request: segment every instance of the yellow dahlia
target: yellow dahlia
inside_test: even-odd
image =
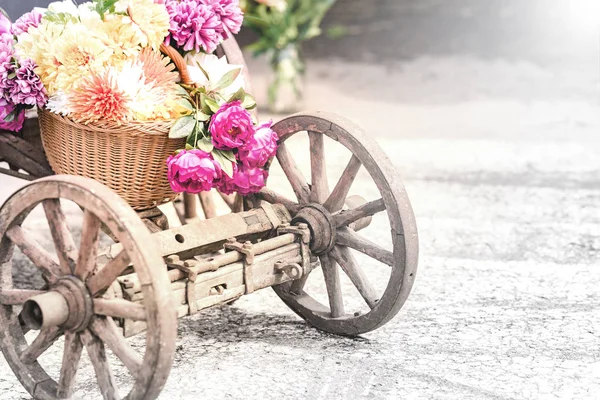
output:
[[[134,30],[138,32],[140,39],[140,43],[142,47],[151,47],[156,51],[169,32],[170,22],[170,17],[164,4],[155,4],[155,0],[119,0],[116,6],[117,10],[125,8],[128,16],[122,20],[129,23]]]
[[[54,24],[48,24],[42,21],[38,27],[31,27],[27,32],[23,33],[19,36],[19,40],[15,47],[17,55],[23,58],[29,58],[36,62],[38,66],[35,71],[42,81],[48,93],[51,94],[56,90],[56,80],[61,63],[56,56],[55,45],[62,32],[64,27]]]
[[[131,107],[134,100],[119,86],[118,80],[115,76],[114,71],[110,68],[106,68],[103,72],[84,77],[73,89],[70,94],[68,107],[71,112],[71,117],[78,122],[85,123],[95,122],[100,120],[120,123],[129,121],[133,119]]]
[[[105,16],[105,21],[100,25],[100,29],[106,34],[110,41],[109,46],[114,50],[114,63],[133,58],[141,51],[141,43],[146,37],[137,29],[133,26],[128,17],[119,15],[110,14]]]
[[[56,87],[60,90],[67,92],[72,85],[79,80],[89,75],[102,71],[104,66],[109,62],[113,54],[113,50],[107,46],[108,39],[97,35],[91,32],[84,25],[67,25],[63,33],[54,45],[55,52],[57,61],[61,64],[59,67],[59,72],[56,82]]]

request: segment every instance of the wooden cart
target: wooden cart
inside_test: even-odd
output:
[[[268,187],[244,200],[244,210],[169,229],[166,217],[157,209],[136,213],[123,199],[101,184],[85,177],[53,175],[43,152],[36,120],[28,120],[22,133],[0,132],[0,172],[33,181],[12,195],[0,209],[0,345],[6,359],[23,386],[36,399],[70,398],[74,390],[75,376],[84,346],[95,371],[98,385],[104,399],[156,399],[167,380],[175,352],[177,318],[193,314],[205,308],[229,302],[268,286],[296,313],[318,329],[340,335],[358,335],[381,327],[399,311],[409,294],[415,278],[418,253],[417,233],[413,212],[402,184],[385,153],[359,128],[341,117],[322,113],[306,113],[289,117],[273,126],[280,139],[276,158],[298,199],[290,200]],[[44,208],[56,254],[49,253],[22,227],[31,211],[39,205]],[[17,248],[37,267],[44,281],[39,287],[22,288],[13,283],[13,249]],[[330,186],[327,178],[325,141],[337,141],[349,151],[351,157],[337,184]],[[379,291],[353,255],[351,248],[390,268],[388,284]],[[292,136],[307,134],[310,145],[310,185],[294,162],[292,146],[285,145]],[[389,249],[359,234],[378,212],[388,216],[391,237]],[[353,181],[363,166],[381,194],[377,200],[367,202],[358,196],[348,197]],[[39,357],[64,335],[64,355],[57,380],[38,362]],[[84,210],[79,247],[75,242],[60,200],[69,200]],[[339,266],[363,300],[367,311],[346,310]],[[105,348],[109,348],[131,374],[127,395],[118,389]],[[327,296],[322,302],[313,296],[306,282],[315,269],[321,269]],[[230,40],[222,47],[234,64],[244,62],[236,44]],[[145,352],[134,349],[125,337],[145,334]],[[100,249],[99,235],[105,230],[116,243]],[[24,335],[31,330],[40,330],[29,344]]]

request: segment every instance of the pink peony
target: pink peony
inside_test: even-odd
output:
[[[219,149],[235,149],[244,146],[250,139],[254,132],[254,128],[251,115],[246,109],[242,107],[240,101],[223,104],[220,108],[212,117],[209,128],[212,138],[214,146]]]
[[[213,183],[220,179],[222,171],[218,163],[213,160],[210,154],[201,150],[189,150],[191,151],[182,150],[176,156],[171,156],[167,159],[168,173],[168,177],[172,189],[176,192],[198,193],[211,190]]]
[[[246,144],[245,146],[239,149],[238,158],[243,164],[249,167],[262,167],[276,154],[278,135],[271,129],[272,121],[259,126],[256,130],[254,134]]]
[[[34,106],[43,107],[48,100],[45,88],[39,77],[33,70],[38,66],[31,60],[26,58],[15,72],[16,76],[14,83],[10,89],[10,98],[13,103]],[[0,74],[2,69],[0,65]]]
[[[170,37],[185,51],[195,50],[197,53],[202,49],[208,53],[212,53],[223,39],[223,25],[217,15],[212,8],[200,3],[196,0],[182,0],[179,2],[176,0],[168,0],[166,7],[170,17]]]
[[[31,12],[25,14],[15,21],[13,25],[13,31],[14,35],[18,36],[23,33],[27,33],[31,27],[37,27],[40,23],[42,19],[43,14],[38,11],[35,7]]]
[[[12,122],[7,122],[4,120],[8,115],[14,111],[16,106],[0,96],[0,130],[7,130],[16,132],[22,129],[25,118],[25,110],[21,110],[16,118]]]
[[[202,3],[211,7],[225,27],[226,27],[224,37],[228,37],[227,33],[229,32],[235,34],[239,33],[243,22],[243,12],[242,12],[239,4],[239,0],[201,0]]]
[[[238,165],[233,174],[233,179],[224,174],[218,184],[218,188],[222,193],[229,194],[236,192],[242,195],[246,195],[259,192],[265,185],[266,180],[268,176],[268,171],[260,168],[246,168],[248,167]]]

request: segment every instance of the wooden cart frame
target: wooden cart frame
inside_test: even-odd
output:
[[[236,212],[221,216],[205,210],[208,219],[169,229],[166,217],[157,209],[136,213],[119,196],[101,184],[88,178],[53,174],[44,155],[35,118],[27,121],[21,133],[0,132],[0,160],[7,165],[0,173],[33,181],[12,195],[0,209],[0,345],[6,359],[24,387],[36,399],[71,398],[80,359],[84,347],[94,368],[98,385],[105,400],[122,398],[106,353],[108,347],[131,374],[131,388],[124,399],[156,399],[167,380],[175,352],[177,318],[196,313],[204,308],[229,302],[263,288],[271,287],[292,310],[318,329],[341,335],[358,335],[376,329],[390,320],[401,309],[414,283],[417,266],[418,244],[415,220],[406,192],[387,156],[359,127],[338,116],[322,113],[302,113],[286,118],[273,126],[279,137],[278,161],[297,198],[293,201],[268,187],[240,202],[227,199]],[[14,287],[12,258],[16,247],[39,269],[45,285],[29,289]],[[41,204],[50,227],[55,254],[46,251],[22,225],[33,208]],[[325,141],[340,142],[352,155],[338,182],[330,188],[327,177]],[[351,252],[351,248],[390,268],[390,278],[384,290],[377,290]],[[385,212],[389,221],[392,249],[385,248],[360,234],[375,214]],[[310,185],[295,163],[287,140],[298,134],[307,134],[310,145]],[[64,335],[64,355],[58,379],[52,378],[36,360]],[[361,167],[367,170],[381,196],[372,202],[348,194]],[[84,210],[79,247],[75,243],[60,201],[69,200]],[[368,307],[367,312],[353,312],[345,309],[341,272],[347,276]],[[325,304],[313,297],[306,285],[308,278],[317,267],[322,270],[327,296]],[[229,38],[220,49],[232,63],[246,65],[235,41]],[[147,336],[144,355],[133,349],[124,338],[143,333]],[[116,244],[99,249],[99,231],[109,232]],[[31,330],[40,331],[30,344],[24,335]],[[188,216],[193,213],[188,201]]]

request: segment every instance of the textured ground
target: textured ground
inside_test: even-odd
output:
[[[466,55],[423,57],[378,66],[318,60],[310,64],[308,98],[312,108],[336,111],[357,121],[381,143],[402,176],[418,219],[421,256],[414,290],[398,316],[382,328],[355,340],[321,333],[301,322],[269,289],[241,299],[232,306],[213,309],[180,321],[176,360],[161,399],[357,399],[597,399],[600,392],[600,144],[597,139],[600,126],[599,84],[596,49],[580,49],[576,61],[543,65],[517,59],[483,59]],[[0,399],[29,399],[5,362],[0,358]],[[90,364],[79,371],[78,397],[98,398]],[[387,241],[385,221],[378,217],[368,232],[375,241]],[[386,283],[383,267],[365,261],[364,265],[375,284]],[[0,178],[0,202],[21,184],[10,178]],[[44,356],[44,363],[56,372],[62,349],[57,345]],[[332,178],[348,160],[332,149],[330,158]],[[362,175],[353,189],[366,197],[376,196]],[[255,75],[256,87],[264,87],[265,75]],[[264,66],[255,62],[250,70],[260,72]],[[143,338],[133,338],[132,345],[140,346]],[[307,153],[296,158],[305,165]]]

